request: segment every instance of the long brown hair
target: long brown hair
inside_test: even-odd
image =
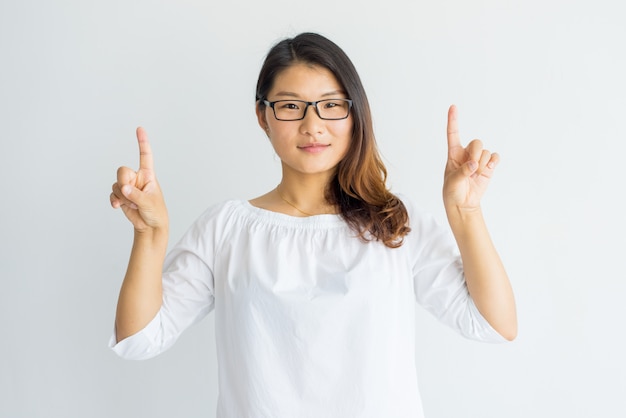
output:
[[[405,235],[409,232],[407,211],[400,199],[390,192],[386,185],[387,172],[378,151],[373,131],[371,112],[365,91],[359,76],[352,62],[341,48],[327,38],[315,33],[302,33],[293,38],[284,39],[271,48],[260,71],[256,92],[257,105],[263,111],[264,103],[277,75],[286,68],[296,63],[303,63],[321,66],[331,71],[352,101],[353,131],[349,149],[345,157],[338,165],[337,170],[326,190],[326,198],[329,203],[337,205],[341,215],[363,241],[379,240],[392,249],[401,246]]]

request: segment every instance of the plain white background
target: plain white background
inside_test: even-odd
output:
[[[0,265],[0,417],[211,417],[215,414],[216,370],[212,316],[189,330],[170,351],[151,361],[131,362],[118,359],[106,346],[113,324],[116,301],[132,239],[131,224],[109,206],[109,193],[118,165],[138,166],[138,152],[133,130],[140,124],[148,130],[171,217],[171,238],[174,242],[208,205],[229,198],[252,198],[276,186],[280,165],[254,118],[255,80],[265,53],[279,38],[316,30],[337,42],[353,60],[369,93],[379,145],[388,166],[390,185],[444,220],[440,192],[445,152],[445,114],[451,102],[459,105],[461,134],[465,142],[478,136],[503,158],[484,203],[488,223],[514,285],[518,303],[520,333],[515,343],[495,346],[465,341],[419,309],[417,357],[426,415],[430,418],[469,417],[626,417],[625,304],[624,141],[622,123],[626,109],[626,27],[620,1],[485,0],[256,2],[158,1],[0,1]]]

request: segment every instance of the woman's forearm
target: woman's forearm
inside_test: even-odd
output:
[[[135,237],[126,274],[120,292],[117,308],[115,325],[116,329],[116,337],[118,342],[136,333],[145,327],[156,315],[162,305],[162,268],[167,248],[168,236],[167,231],[152,231],[148,233],[135,232]]]
[[[491,239],[480,208],[469,210],[460,210],[456,208],[447,210],[448,219],[459,248],[461,254],[468,290],[479,311],[495,330],[508,340],[513,340],[517,334],[517,317],[514,297],[512,289],[507,273]]]

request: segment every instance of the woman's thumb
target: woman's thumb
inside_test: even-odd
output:
[[[141,197],[142,191],[128,184],[127,185],[122,186],[121,190],[123,195],[135,206],[134,209],[136,209],[140,205],[142,196]]]
[[[478,164],[475,160],[470,160],[465,163],[462,167],[462,171],[464,175],[464,176],[469,177],[478,169]]]

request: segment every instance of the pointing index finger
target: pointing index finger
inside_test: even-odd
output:
[[[458,128],[457,113],[457,109],[455,105],[451,105],[448,112],[447,135],[448,149],[450,149],[461,145],[461,143]]]
[[[147,135],[145,131],[142,127],[138,127],[136,132],[139,148],[140,159],[139,164],[139,168],[142,169],[153,170],[153,157],[151,147]]]

